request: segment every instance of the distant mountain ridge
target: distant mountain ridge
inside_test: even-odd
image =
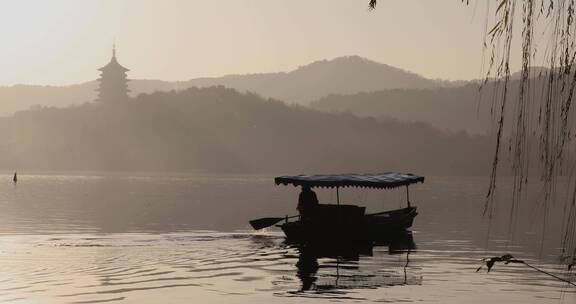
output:
[[[290,103],[307,104],[330,94],[351,94],[401,88],[416,88],[420,89],[444,86],[456,86],[463,82],[450,82],[428,79],[414,73],[357,56],[349,56],[317,61],[288,72],[235,75],[209,78],[199,78],[186,81],[171,82],[158,80],[131,80],[129,86],[133,96],[156,91],[182,90],[192,87],[206,87],[221,85],[241,91],[248,91],[256,93],[264,97],[278,99]],[[36,105],[43,106],[55,106],[60,107],[93,101],[96,97],[97,81],[92,81],[81,84],[68,86],[46,86],[20,85],[0,87],[0,116],[9,115],[17,111],[24,110]]]
[[[321,60],[298,68],[290,72],[243,75],[230,75],[218,78],[204,78],[196,79],[185,82],[188,86],[206,87],[216,85],[222,85],[242,91],[250,91],[255,92],[265,97],[270,97],[293,103],[307,104],[311,101],[330,94],[349,94],[397,88],[430,88],[439,86],[439,82],[425,78],[417,74],[384,64],[375,62],[358,56],[350,56],[337,58],[330,60]]]

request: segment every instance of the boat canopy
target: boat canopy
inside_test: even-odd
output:
[[[345,174],[323,175],[307,175],[285,176],[276,177],[274,182],[278,185],[286,185],[291,184],[295,186],[322,187],[332,188],[337,187],[351,187],[374,188],[382,189],[383,188],[394,188],[422,182],[424,182],[424,177],[408,173],[386,172],[388,173],[366,174]]]

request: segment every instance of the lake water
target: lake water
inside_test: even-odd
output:
[[[301,247],[286,243],[281,232],[274,230],[251,232],[247,222],[255,217],[294,215],[298,188],[274,186],[271,176],[144,174],[101,175],[97,174],[21,174],[17,185],[12,184],[10,174],[0,176],[0,303],[313,303],[333,301],[341,302],[506,303],[576,303],[576,288],[520,264],[498,265],[488,274],[485,269],[476,272],[482,258],[509,253],[541,269],[567,279],[576,280],[576,274],[559,263],[561,254],[559,237],[564,214],[551,212],[543,235],[542,208],[537,202],[521,208],[516,225],[510,225],[506,202],[509,189],[503,186],[497,199],[502,203],[491,221],[481,216],[487,180],[483,178],[429,177],[424,184],[411,187],[411,201],[420,208],[411,234],[382,244],[347,245],[340,247]],[[364,204],[370,212],[394,208],[405,204],[404,189],[383,191],[346,189],[341,191],[342,202]],[[334,191],[317,190],[321,202],[335,201]]]

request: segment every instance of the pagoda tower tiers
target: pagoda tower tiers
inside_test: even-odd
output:
[[[102,68],[98,69],[101,73],[99,80],[98,96],[97,101],[102,102],[115,102],[127,100],[129,91],[128,88],[128,84],[127,73],[129,70],[118,63],[116,56],[116,49],[114,45],[112,53],[112,57],[109,63]]]

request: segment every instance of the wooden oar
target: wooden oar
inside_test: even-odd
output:
[[[250,225],[256,230],[258,230],[272,226],[283,220],[298,217],[298,215],[294,216],[286,217],[270,217],[257,219],[249,221]]]

